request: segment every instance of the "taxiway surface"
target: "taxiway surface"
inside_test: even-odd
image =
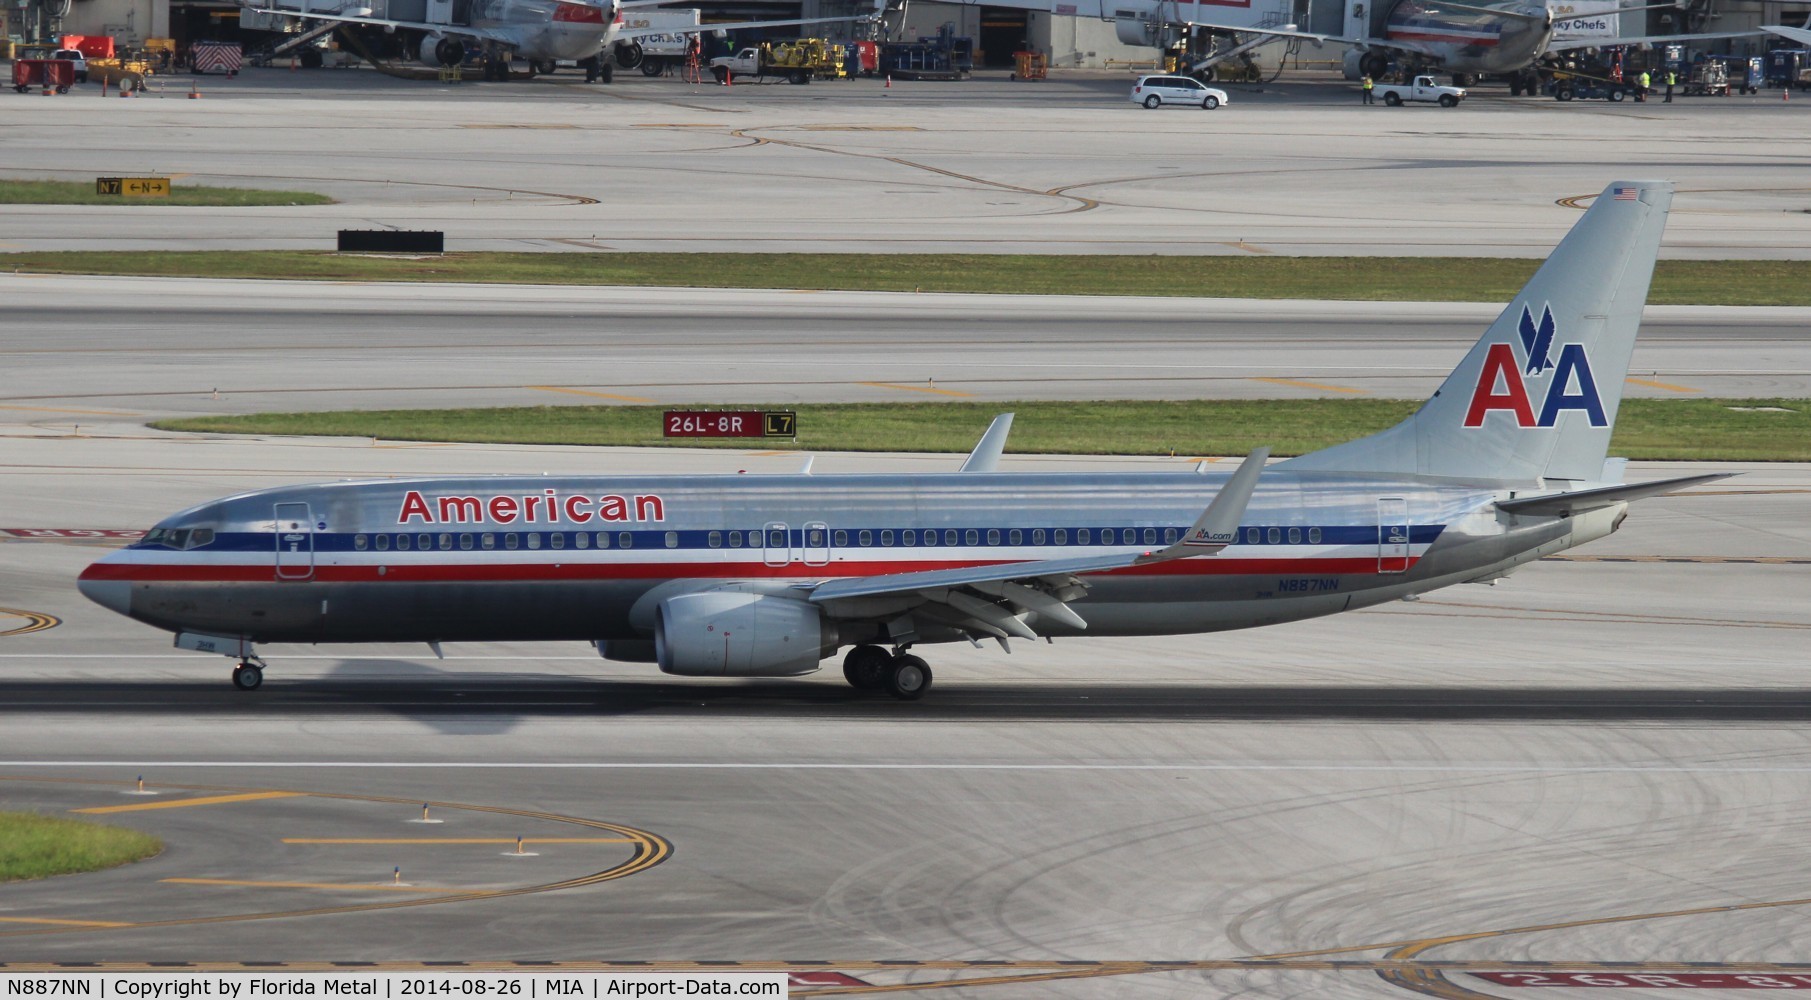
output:
[[[0,423],[68,428],[171,415],[434,406],[939,400],[1268,398],[1316,396],[1426,398],[1502,308],[1496,304],[1440,304],[454,285],[386,285],[0,275],[10,333],[0,344]],[[1811,308],[1649,307],[1626,392],[1634,396],[1811,397]]]
[[[1266,87],[1231,85],[1232,104],[1218,111],[1142,109],[1128,102],[1130,75],[1076,72],[1031,85],[993,76],[957,83],[824,82],[807,87],[698,85],[634,78],[601,88],[558,76],[524,83],[443,85],[392,80],[368,71],[249,70],[236,80],[202,79],[203,99],[187,100],[188,78],[159,79],[143,98],[103,100],[92,87],[55,100],[9,101],[1,111],[9,174],[77,180],[120,175],[172,175],[178,183],[316,190],[340,200],[332,206],[206,209],[6,206],[1,249],[331,249],[337,228],[442,229],[460,250],[913,251],[1544,256],[1610,180],[1662,177],[1679,183],[1664,256],[1794,259],[1811,251],[1811,190],[1801,167],[1811,156],[1810,106],[1765,95],[1639,104],[1512,98],[1484,90],[1458,108],[1360,106],[1354,84],[1299,71]]]
[[[1811,467],[1745,466],[1743,476],[1689,496],[1643,502],[1617,536],[1518,573],[1508,582],[1293,626],[1215,636],[931,650],[939,687],[915,705],[854,696],[838,678],[710,683],[597,660],[585,646],[451,646],[443,663],[423,649],[271,647],[269,681],[252,695],[230,690],[224,661],[168,649],[167,638],[80,599],[71,580],[109,541],[0,532],[7,608],[53,617],[0,638],[0,805],[87,813],[155,831],[171,845],[158,859],[114,872],[0,890],[0,950],[8,960],[821,960],[880,987],[986,976],[953,995],[979,997],[1406,996],[1391,960],[1463,963],[1429,973],[1476,995],[1513,995],[1470,973],[1619,963],[1648,975],[1688,959],[1734,974],[1804,957],[1806,888],[1796,877],[1811,790],[1804,663],[1811,648]],[[279,481],[389,473],[615,468],[790,470],[788,456],[465,446],[385,448],[347,441],[60,435],[23,426],[0,440],[0,508],[17,528],[134,529],[181,505]],[[1021,968],[872,966],[895,960],[1225,960],[1228,965],[1031,981]],[[949,467],[948,456],[828,455],[819,472]],[[1027,458],[1013,467],[1163,468],[1157,460]],[[1689,466],[1643,466],[1635,479],[1687,473]],[[130,796],[141,773],[157,796]]]

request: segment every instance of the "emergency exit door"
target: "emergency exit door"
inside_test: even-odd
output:
[[[1384,574],[1404,573],[1407,569],[1409,561],[1409,529],[1406,500],[1402,498],[1378,498],[1378,572]]]
[[[314,552],[313,527],[310,506],[306,503],[291,502],[274,504],[275,567],[277,580],[310,580],[314,573]]]

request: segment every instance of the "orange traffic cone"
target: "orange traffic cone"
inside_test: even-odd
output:
[[[890,89],[891,85],[891,78],[890,73],[886,75],[884,84],[882,89]]]
[[[1782,92],[1781,97],[1782,101],[1789,101],[1790,87],[1782,87]]]
[[[201,95],[199,94],[197,81],[191,80],[191,90],[188,96],[189,99],[199,99]]]

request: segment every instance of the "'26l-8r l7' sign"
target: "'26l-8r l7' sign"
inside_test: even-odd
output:
[[[797,416],[795,411],[666,411],[663,415],[663,435],[669,437],[797,437]]]

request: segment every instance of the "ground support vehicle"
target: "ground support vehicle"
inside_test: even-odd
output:
[[[844,71],[841,49],[820,39],[804,39],[796,42],[763,44],[743,49],[734,55],[712,59],[710,63],[711,72],[719,83],[730,82],[739,77],[759,80],[765,77],[781,77],[793,84],[805,84],[815,77],[840,77]]]
[[[914,43],[886,43],[881,52],[882,72],[905,79],[926,80],[959,80],[969,78],[974,68],[973,38],[954,36],[953,25],[945,24],[936,36],[922,36]]]
[[[52,90],[59,94],[67,93],[75,81],[75,66],[70,60],[54,59],[15,59],[13,66],[13,85],[16,92],[25,93],[35,87],[40,87],[47,91]]]
[[[72,64],[74,71],[74,80],[78,83],[87,83],[89,75],[87,58],[83,52],[78,49],[65,47],[53,51],[49,58],[56,60],[67,60]]]
[[[1602,99],[1614,102],[1620,102],[1639,93],[1639,85],[1607,80],[1570,76],[1555,78],[1548,91],[1559,101]]]
[[[637,9],[623,13],[623,25],[626,30],[659,29],[666,33],[641,36],[632,41],[615,43],[609,55],[620,68],[627,70],[639,68],[644,76],[658,77],[668,69],[684,66],[699,38],[698,32],[688,30],[699,26],[701,13],[697,8],[681,9]]]
[[[1397,85],[1378,84],[1374,88],[1374,96],[1393,108],[1406,103],[1437,103],[1443,107],[1455,107],[1467,96],[1463,88],[1438,85],[1432,76],[1422,75],[1414,77],[1412,83]]]
[[[1149,75],[1138,78],[1130,94],[1130,100],[1148,109],[1156,109],[1165,103],[1198,107],[1211,112],[1230,101],[1226,92],[1205,85],[1191,77],[1176,75]]]
[[[104,86],[109,85],[122,89],[140,91],[144,90],[145,79],[155,72],[150,61],[139,59],[98,59],[89,61],[89,77],[100,80]]]
[[[1703,62],[1693,65],[1682,92],[1686,96],[1729,96],[1729,85],[1726,66],[1720,62],[1708,60]]]
[[[1020,51],[1014,53],[1015,67],[1012,79],[1017,80],[1037,81],[1046,79],[1048,74],[1048,65],[1047,56],[1042,52]]]

